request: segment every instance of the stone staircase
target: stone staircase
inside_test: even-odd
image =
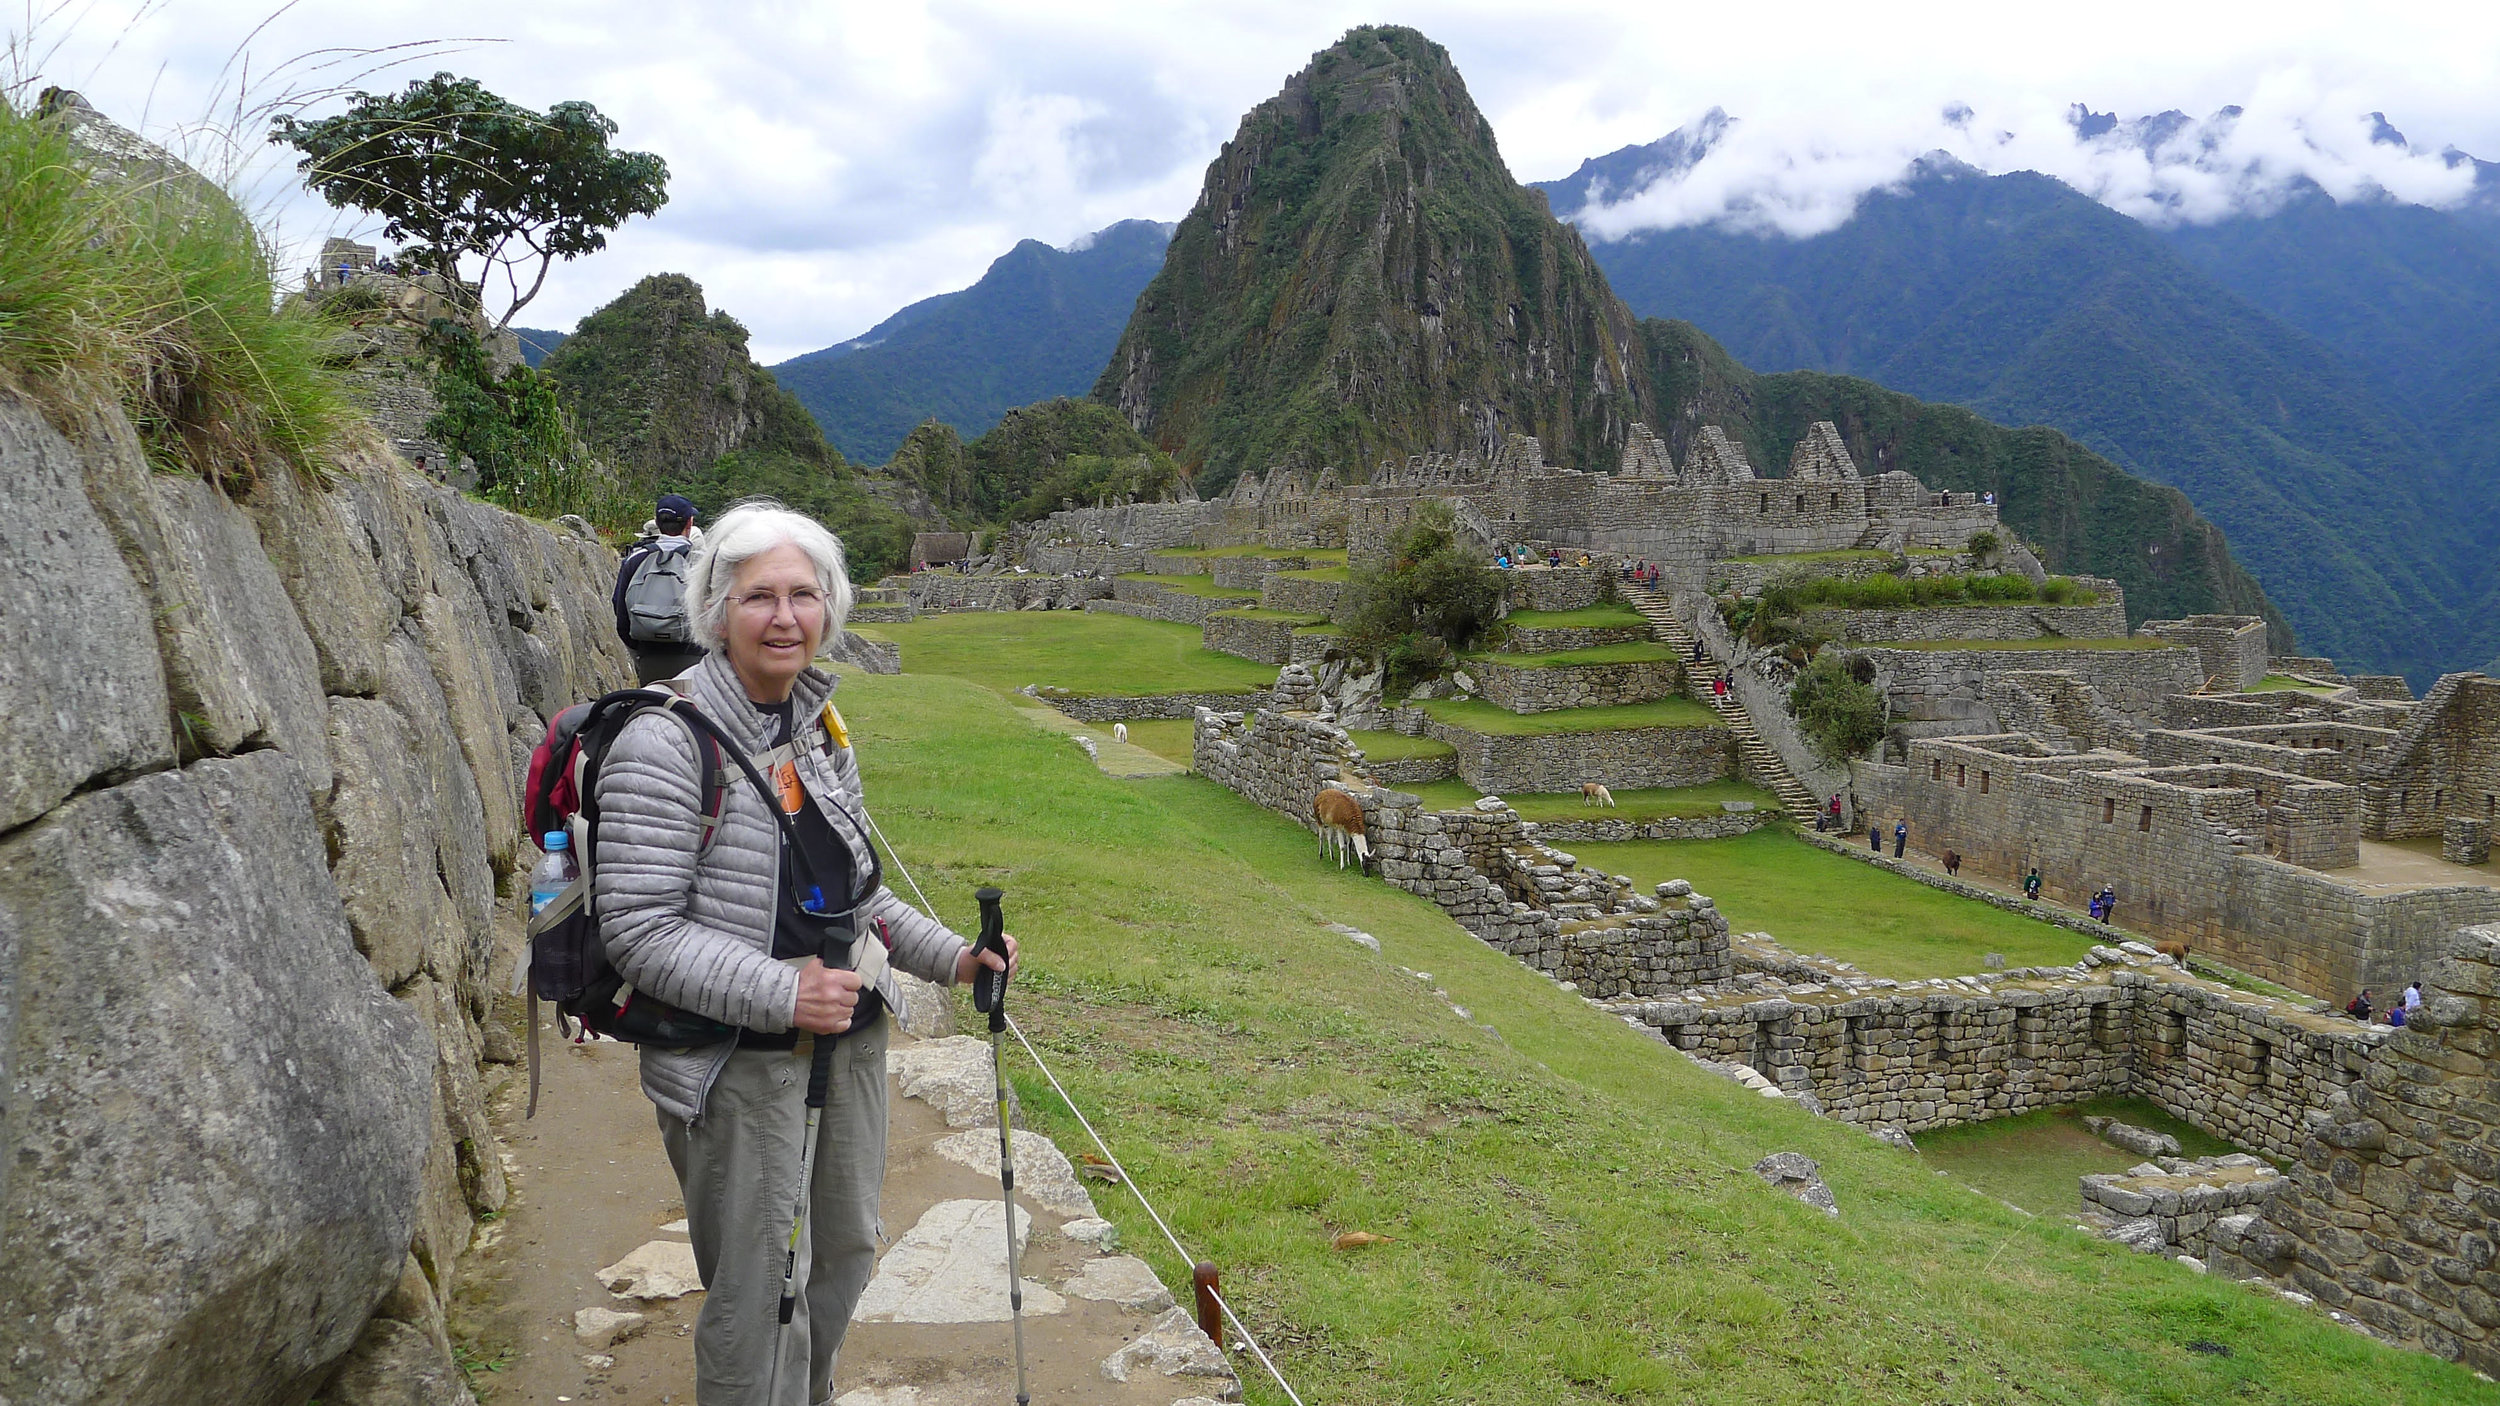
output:
[[[1818,798],[1804,786],[1760,734],[1747,711],[1733,691],[1720,698],[1695,679],[1695,695],[1717,711],[1736,739],[1743,773],[1774,791],[1791,817],[1803,825],[1813,825],[1819,808]],[[1649,622],[1654,640],[1675,651],[1689,669],[1696,643],[1696,635],[1673,614],[1667,593],[1620,582],[1616,586],[1627,602]]]

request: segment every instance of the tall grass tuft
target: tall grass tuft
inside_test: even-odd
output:
[[[191,472],[239,488],[271,460],[318,478],[320,450],[349,415],[337,375],[324,361],[331,330],[299,305],[277,305],[271,252],[250,220],[224,190],[184,169],[160,170],[99,159],[72,142],[67,117],[34,111],[0,100],[0,365],[45,404],[64,409],[78,396],[105,395],[118,400],[139,432],[151,462],[165,472]]]

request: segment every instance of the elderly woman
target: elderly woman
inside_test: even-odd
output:
[[[760,797],[731,760],[716,834],[705,838],[695,730],[658,709],[636,716],[621,731],[598,775],[597,905],[610,958],[636,994],[720,1023],[722,1039],[685,1048],[642,1047],[641,1079],[684,1196],[690,1238],[707,1295],[696,1329],[697,1400],[705,1406],[804,1406],[829,1400],[837,1353],[852,1311],[874,1268],[886,1143],[888,1014],[900,1004],[887,964],[946,985],[970,979],[976,958],[965,940],[886,890],[867,835],[859,771],[831,697],[838,680],[812,663],[827,632],[840,630],[852,599],[839,544],[819,523],[771,503],[737,506],[715,525],[688,577],[689,619],[706,654],[672,684],[741,746],[777,794]],[[803,1202],[799,1185],[810,1061],[819,1041],[831,1041],[831,1078]],[[797,1303],[786,1328],[778,1319],[794,1208],[804,1204],[808,1229],[796,1249]],[[793,897],[820,888],[833,924],[800,911]],[[766,806],[780,806],[798,853]]]

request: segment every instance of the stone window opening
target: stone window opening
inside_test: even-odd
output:
[[[2138,828],[2140,832],[2148,832],[2152,829],[2153,815],[2153,807],[2144,804],[2140,809]]]
[[[1835,511],[1839,510],[1841,505],[1839,492],[1834,492],[1829,495],[1829,509]]]
[[[1981,794],[1987,794],[1991,791],[1992,775],[1989,770],[1983,769],[1980,774],[1980,783],[1979,790]]]
[[[1806,510],[1806,497],[1802,494],[1795,495],[1794,511],[1801,516]]]
[[[2174,1010],[2165,1012],[2163,1024],[2163,1043],[2168,1053],[2183,1058],[2187,1052],[2187,1015],[2183,1012]]]
[[[1772,1033],[1767,1023],[1757,1023],[1753,1030],[1749,1062],[1756,1072],[1767,1079],[1776,1079],[1773,1072]]]
[[[2114,823],[2115,802],[2113,798],[2103,798],[2103,806],[2102,823],[2107,824]]]
[[[1956,787],[1967,787],[1967,768],[1965,764],[1957,764],[1956,773]]]
[[[1931,759],[1931,781],[1941,781],[1941,759]]]
[[[2253,1075],[2253,1083],[2260,1088],[2269,1087],[2271,1080],[2271,1069],[2273,1048],[2270,1042],[2260,1039],[2255,1042],[2255,1065]]]
[[[1684,1027],[1680,1024],[1671,1024],[1658,1027],[1661,1038],[1672,1048],[1681,1049],[1685,1048],[1683,1041]]]
[[[1938,1012],[1933,1022],[1933,1040],[1926,1063],[1932,1068],[1941,1068],[1947,1065],[1949,1059],[1948,1046],[1947,1015]]]
[[[2094,1049],[2104,1051],[2112,1050],[2116,1045],[2114,1025],[2114,1003],[2105,1001],[2090,1005],[2090,1040]]]
[[[1765,492],[1759,495],[1759,514],[1767,515],[1769,508],[1769,494]]]

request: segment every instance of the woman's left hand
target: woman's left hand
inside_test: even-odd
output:
[[[1012,934],[1002,934],[1007,951],[1003,961],[997,952],[980,952],[975,948],[967,948],[959,959],[956,971],[956,981],[959,985],[972,981],[979,967],[986,966],[993,970],[1005,970],[1012,977],[1018,946],[1017,941]]]

